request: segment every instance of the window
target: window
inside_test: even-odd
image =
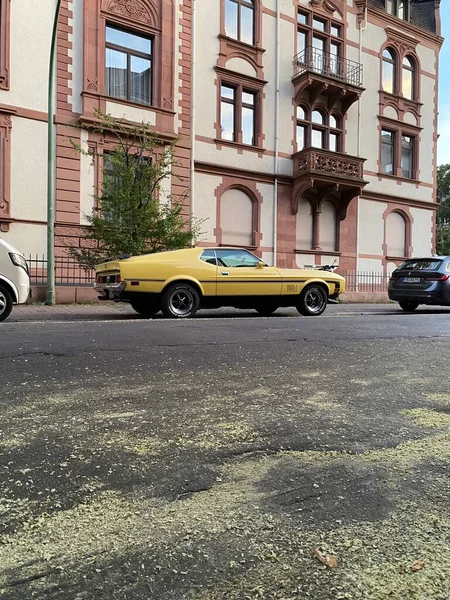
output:
[[[254,45],[254,0],[225,0],[225,31],[227,36],[250,45]]]
[[[150,105],[152,101],[152,39],[143,37],[111,26],[106,26],[106,95],[113,97],[141,104]]]
[[[297,17],[297,60],[304,64],[308,64],[308,67],[318,72],[325,72],[331,74],[337,75],[341,73],[342,37],[343,30],[342,26],[329,20],[316,17],[313,18],[310,13],[299,11]]]
[[[220,107],[221,139],[240,143],[253,146],[257,145],[256,126],[257,92],[245,88],[240,85],[229,85],[224,82],[221,86]]]
[[[241,246],[254,246],[254,203],[248,194],[241,190],[233,188],[225,191],[220,200],[220,220],[222,232],[222,244]]]
[[[340,117],[334,114],[329,115],[326,111],[318,110],[313,110],[311,113],[307,106],[297,106],[297,151],[310,147],[325,149],[335,152],[342,152],[342,129]]]
[[[393,50],[387,47],[383,52],[382,65],[382,89],[387,92],[393,94],[396,92],[396,87],[395,83],[396,75],[396,65],[395,54]]]
[[[381,145],[381,154],[382,172],[390,175],[394,174],[394,146],[395,136],[394,132],[383,130],[382,132]]]
[[[402,135],[401,140],[401,168],[403,177],[413,179],[413,136]]]
[[[406,256],[406,221],[400,213],[396,212],[390,212],[386,219],[386,236],[387,256],[394,257],[402,257]]]
[[[256,268],[261,261],[261,260],[246,250],[226,249],[217,249],[216,253],[218,261],[221,266],[238,268],[241,267],[245,267]]]
[[[410,16],[410,0],[386,0],[386,9],[388,13],[401,19],[409,21]]]
[[[416,153],[417,137],[407,132],[385,130],[383,128],[381,138],[381,168],[383,173],[409,179],[416,179]]]
[[[402,92],[403,96],[410,100],[414,100],[415,74],[414,61],[409,57],[407,56],[403,58],[402,65]]]

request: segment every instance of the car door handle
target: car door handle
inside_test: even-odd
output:
[[[221,274],[221,275],[228,276],[229,274],[230,273],[226,271],[222,271]]]

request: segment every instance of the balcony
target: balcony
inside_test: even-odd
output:
[[[299,199],[304,196],[313,198],[319,205],[325,196],[330,194],[334,197],[341,209],[340,218],[345,219],[347,208],[352,199],[360,195],[363,188],[367,183],[363,178],[364,174],[364,165],[365,159],[341,153],[315,148],[307,148],[293,155],[293,168],[294,188],[292,210],[293,214],[297,213]]]
[[[295,56],[293,62],[294,71],[293,80],[296,100],[298,104],[304,91],[308,91],[310,95],[309,99],[311,104],[321,95],[327,98],[330,110],[341,100],[343,113],[359,98],[364,89],[362,85],[362,78],[363,68],[361,64],[335,55],[313,47],[307,47]]]

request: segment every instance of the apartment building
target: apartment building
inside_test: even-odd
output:
[[[188,190],[185,213],[203,219],[201,245],[237,245],[251,249],[269,263],[290,267],[337,260],[342,270],[388,271],[406,256],[432,253],[435,241],[438,63],[441,44],[438,0],[76,0],[63,0],[58,27],[57,95],[56,248],[61,255],[67,246],[84,242],[78,238],[101,182],[102,162],[74,152],[70,139],[101,153],[110,148],[114,138],[78,127],[95,123],[96,108],[129,121],[148,123],[165,144],[177,138],[177,166],[163,188],[176,196]],[[26,252],[46,253],[46,142],[48,59],[54,7],[27,0],[2,0],[0,19],[0,112],[1,166],[0,234]]]

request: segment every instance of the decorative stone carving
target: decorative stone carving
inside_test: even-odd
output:
[[[150,0],[111,0],[106,5],[106,12],[124,17],[138,23],[155,27],[158,23],[158,12],[153,4]]]
[[[97,92],[98,90],[98,84],[96,79],[91,81],[92,80],[87,79],[87,90]]]
[[[294,161],[294,177],[313,171],[336,176],[360,180],[363,178],[363,159],[352,157],[337,153],[319,150],[307,150],[296,155]]]

